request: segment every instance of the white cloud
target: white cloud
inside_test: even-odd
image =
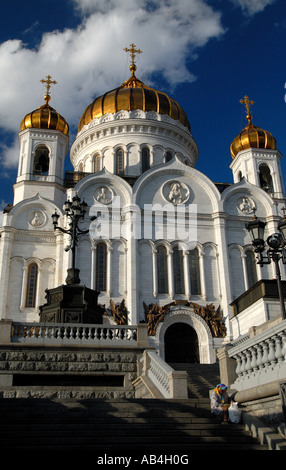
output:
[[[232,2],[241,7],[243,11],[249,15],[252,15],[258,13],[262,11],[268,6],[274,3],[277,0],[232,0]]]
[[[219,37],[224,33],[220,14],[201,0],[120,0],[74,0],[74,4],[80,13],[82,22],[77,29],[67,29],[63,31],[49,31],[44,33],[40,45],[35,49],[30,49],[19,40],[8,40],[0,45],[0,85],[2,92],[0,96],[0,126],[5,130],[18,132],[23,116],[43,103],[44,87],[39,81],[49,73],[58,83],[52,92],[51,105],[66,118],[70,125],[76,125],[85,109],[94,97],[119,85],[129,77],[129,59],[122,49],[133,42],[144,52],[137,58],[138,78],[148,83],[153,72],[160,73],[170,86],[195,80],[194,76],[186,67],[186,59],[195,57],[200,47],[205,46],[210,39]],[[12,164],[15,160],[7,148],[2,157],[6,165]]]

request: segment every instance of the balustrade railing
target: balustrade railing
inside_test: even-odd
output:
[[[17,323],[13,322],[11,328],[11,343],[18,343],[73,343],[106,344],[120,345],[122,344],[137,345],[137,326],[113,325],[86,325],[64,324],[28,323]]]
[[[174,370],[154,352],[152,351],[146,351],[147,356],[147,368],[146,372],[148,377],[162,394],[165,398],[170,398],[170,381],[169,374]]]
[[[283,321],[273,327],[251,338],[247,339],[233,347],[228,352],[228,356],[236,360],[237,365],[236,370],[237,378],[232,386],[239,391],[272,382],[272,381],[285,379],[286,375],[286,321]]]

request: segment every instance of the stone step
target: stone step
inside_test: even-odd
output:
[[[90,451],[101,454],[121,452],[121,455],[144,452],[169,452],[189,452],[193,450],[216,450],[221,449],[236,450],[240,449],[265,450],[241,425],[228,424],[221,426],[210,412],[208,400],[203,399],[183,400],[137,400],[133,399],[93,400],[1,399],[0,404],[0,433],[1,447],[6,450],[41,451]]]

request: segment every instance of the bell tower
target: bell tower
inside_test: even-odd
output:
[[[49,104],[51,98],[50,93],[51,85],[58,83],[50,78],[53,78],[49,75],[40,81],[46,85],[46,92],[44,98],[45,104],[36,109],[25,116],[21,123],[19,137],[19,159],[17,179],[14,188],[14,205],[21,200],[34,196],[41,188],[41,195],[44,191],[47,197],[52,197],[51,190],[53,194],[56,188],[63,187],[64,171],[64,160],[68,150],[69,140],[69,127],[65,119],[54,109]]]
[[[250,107],[255,103],[246,96],[239,102],[245,105],[246,111],[246,117],[248,124],[233,141],[230,147],[231,155],[233,160],[230,166],[233,172],[234,182],[237,183],[244,178],[250,183],[260,187],[268,193],[272,197],[276,199],[281,199],[285,198],[285,192],[282,175],[280,161],[282,156],[277,149],[277,144],[276,140],[271,133],[256,126],[252,122],[252,116],[250,112]]]

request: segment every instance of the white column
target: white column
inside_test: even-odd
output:
[[[190,300],[191,292],[190,273],[189,265],[189,261],[188,257],[189,255],[189,251],[184,251],[183,255],[184,271],[184,275],[185,291],[185,295],[187,300]]]
[[[202,299],[207,300],[206,290],[205,275],[204,260],[204,256],[205,254],[203,250],[199,248],[199,262],[200,272],[201,290]]]
[[[25,307],[25,301],[27,285],[27,269],[28,267],[26,261],[24,261],[24,264],[22,270],[22,283],[21,296],[20,307],[20,311],[23,312]]]
[[[64,252],[63,247],[64,237],[63,233],[58,230],[55,230],[54,235],[55,233],[56,247],[56,266],[53,287],[56,287],[62,284],[63,284],[62,265],[63,267],[63,254]]]
[[[247,273],[246,258],[246,254],[244,253],[241,255],[242,259],[242,263],[244,279],[244,284],[245,290],[248,290],[249,286],[248,278]]]
[[[8,290],[9,280],[11,251],[13,242],[14,236],[12,229],[4,227],[4,229],[1,235],[0,252],[0,283],[1,287],[0,292],[0,319],[4,319],[6,314],[6,310]],[[13,282],[13,280],[10,281]]]
[[[226,219],[219,212],[213,216],[214,222],[215,233],[216,237],[218,257],[217,259],[218,263],[218,272],[220,283],[220,287],[222,299],[222,308],[225,317],[231,311],[229,306],[232,300],[232,293],[229,272],[230,274],[229,263],[229,253],[226,247],[228,246],[226,234]],[[229,335],[232,332],[228,329]]]
[[[158,289],[157,270],[157,251],[155,247],[152,247],[152,251],[153,269],[153,296],[156,298],[158,294]]]
[[[128,323],[134,325],[138,323],[139,316],[138,307],[137,262],[138,264],[138,237],[140,238],[138,231],[141,227],[141,211],[137,205],[132,205],[122,208],[122,215],[125,215],[125,220],[122,226],[122,235],[127,241],[127,250],[126,254],[127,268],[126,278],[127,284],[127,299],[126,305],[129,312],[128,317]]]
[[[168,248],[167,256],[168,274],[168,279],[169,295],[170,299],[173,299],[174,295],[174,286],[173,259],[173,250],[170,248]]]
[[[40,303],[40,296],[42,288],[42,267],[38,266],[38,272],[37,279],[36,292],[35,307],[35,311],[39,311],[38,310]]]
[[[92,240],[91,251],[91,281],[90,288],[94,290],[95,290],[96,282],[96,246],[94,240]]]
[[[112,273],[111,264],[112,248],[108,243],[107,248],[107,286],[106,284],[107,296],[110,297],[111,297],[111,271]]]

